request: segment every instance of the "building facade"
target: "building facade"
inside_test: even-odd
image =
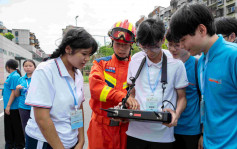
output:
[[[10,59],[14,59],[18,61],[19,65],[19,69],[23,75],[24,73],[25,75],[22,64],[25,59],[32,59],[32,53],[18,45],[8,39],[3,36],[0,36],[0,87],[1,87],[6,79],[6,78],[9,74],[6,72],[5,67],[6,62]],[[36,63],[40,63],[38,62],[36,61]]]
[[[150,13],[149,12],[148,18],[156,18],[158,17],[164,22],[166,30],[169,26],[169,24],[172,14],[174,14],[179,8],[188,3],[191,4],[198,3],[206,5],[210,10],[213,14],[216,20],[217,19],[221,17],[233,17],[237,18],[237,0],[171,0],[170,2],[170,6],[166,8],[158,6]],[[139,19],[136,24],[138,26],[141,22]]]

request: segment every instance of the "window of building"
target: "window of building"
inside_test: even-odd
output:
[[[19,40],[17,36],[15,39],[16,44],[19,44]]]
[[[15,36],[18,36],[18,31],[15,31]]]
[[[5,53],[3,54],[7,55],[7,51],[1,48],[0,49],[0,53]]]
[[[217,3],[218,1],[217,5],[219,6],[224,4],[224,0],[218,0]]]
[[[230,14],[235,12],[235,2],[234,4],[227,6],[227,14]]]
[[[13,58],[15,54],[12,52],[8,51],[8,55],[11,56],[13,56]]]

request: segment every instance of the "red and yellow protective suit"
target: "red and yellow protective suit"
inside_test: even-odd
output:
[[[126,95],[127,91],[127,73],[128,69],[129,61],[121,61],[117,59],[115,55],[111,55],[113,56],[105,57],[101,58],[94,61],[89,78],[90,90],[91,93],[90,106],[92,110],[92,116],[87,133],[89,142],[88,145],[88,149],[126,149],[126,145],[127,139],[126,132],[128,127],[128,123],[119,123],[119,126],[110,126],[110,118],[107,117],[107,113],[99,108],[107,109],[118,105]]]

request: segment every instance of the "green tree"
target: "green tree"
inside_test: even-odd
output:
[[[166,38],[165,41],[162,45],[162,49],[168,49],[167,44],[168,46],[168,42]]]
[[[112,55],[114,52],[113,53],[113,48],[109,45],[107,46],[101,46],[98,51],[97,54],[100,56],[98,57],[103,57]]]
[[[11,40],[15,37],[14,36],[12,33],[8,32],[9,33],[5,33],[4,36],[5,37],[10,40]]]

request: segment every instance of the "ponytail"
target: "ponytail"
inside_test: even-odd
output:
[[[52,55],[51,54],[50,59],[56,58],[64,54],[65,52],[65,48],[63,49],[59,47],[59,48],[55,50],[57,51],[54,51]]]
[[[20,70],[18,69],[16,69],[17,73],[21,76],[22,76]]]

